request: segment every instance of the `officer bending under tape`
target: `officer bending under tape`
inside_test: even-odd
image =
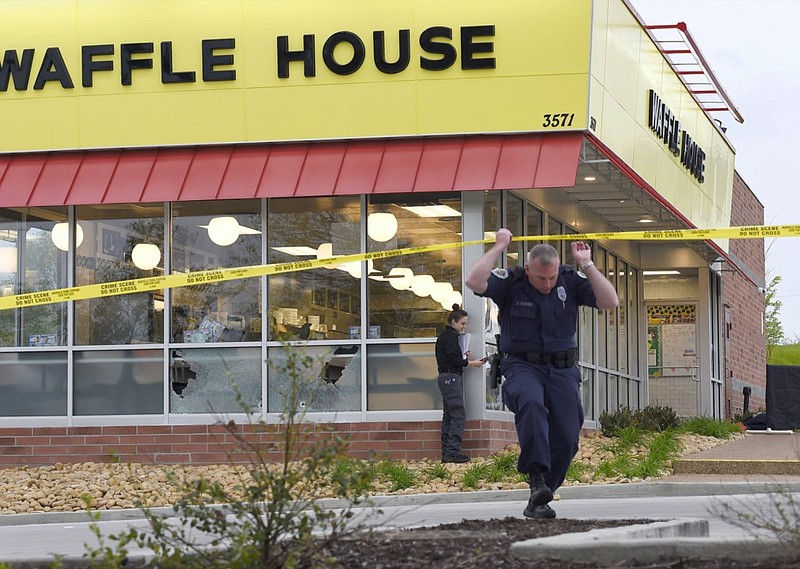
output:
[[[517,267],[510,272],[496,267],[497,261],[512,239],[512,233],[504,228],[497,232],[495,245],[473,265],[467,276],[466,286],[479,296],[491,298],[498,306],[501,329],[500,350],[504,355],[499,370],[505,379],[502,385],[503,402],[513,412],[521,451],[518,463],[519,472],[530,475],[531,494],[523,515],[536,519],[556,518],[556,513],[548,505],[565,477],[572,459],[578,451],[579,436],[583,423],[583,406],[580,386],[581,378],[577,365],[576,326],[579,305],[609,310],[618,307],[618,298],[613,286],[592,263],[590,246],[580,241],[571,244],[573,258],[580,272],[559,262],[558,253],[550,244],[538,244],[531,250],[524,268]]]

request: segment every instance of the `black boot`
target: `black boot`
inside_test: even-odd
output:
[[[527,505],[523,513],[526,517],[533,518],[543,517],[537,516],[536,511],[540,506],[544,506],[553,499],[553,493],[545,484],[543,474],[538,470],[530,473],[530,482],[531,494]]]

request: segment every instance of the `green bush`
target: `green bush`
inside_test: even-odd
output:
[[[651,405],[638,410],[632,410],[627,407],[623,407],[613,412],[603,411],[599,418],[602,434],[608,437],[614,437],[621,430],[631,427],[642,431],[661,432],[677,428],[680,424],[680,419],[674,410],[669,407]]]
[[[635,412],[628,407],[623,407],[612,413],[604,410],[600,415],[599,419],[602,434],[607,437],[613,437],[618,431],[635,425]]]
[[[481,481],[485,480],[487,477],[489,472],[489,468],[488,464],[484,462],[471,465],[463,474],[462,483],[462,487],[466,489],[477,489]]]
[[[650,405],[635,412],[636,420],[636,424],[641,430],[656,432],[661,432],[677,428],[680,424],[680,419],[675,411],[671,407]]]
[[[414,486],[417,482],[416,477],[407,465],[389,461],[383,461],[378,465],[378,470],[385,480],[390,482],[392,492],[409,488]]]
[[[733,434],[740,433],[742,430],[738,423],[706,417],[692,417],[684,421],[679,428],[680,432],[692,433],[704,436],[710,436],[722,439],[727,439]]]

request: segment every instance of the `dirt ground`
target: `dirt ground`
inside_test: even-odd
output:
[[[572,519],[534,520],[508,517],[503,519],[469,520],[432,527],[378,532],[362,536],[353,536],[333,542],[324,551],[325,567],[331,569],[417,569],[429,567],[439,569],[598,569],[605,566],[594,563],[589,559],[582,563],[544,559],[535,561],[519,559],[510,553],[510,545],[515,542],[549,536],[643,523],[656,520],[578,520]],[[671,558],[655,562],[641,563],[631,560],[615,565],[613,569],[796,569],[800,566],[800,553],[794,559],[771,559],[759,563],[741,562],[725,559]],[[153,569],[158,566],[134,562],[126,565],[127,569]],[[72,569],[92,569],[87,563],[68,563],[60,566]],[[52,569],[52,565],[32,566],[25,564],[26,569]],[[320,569],[320,565],[301,565],[296,569]]]
[[[588,560],[586,564],[548,560],[535,561],[518,559],[510,554],[510,544],[518,541],[567,533],[648,522],[640,520],[576,520],[572,519],[534,520],[508,517],[504,519],[472,520],[429,528],[397,531],[389,533],[376,533],[368,538],[342,540],[329,549],[332,569],[418,569],[422,567],[435,567],[439,569],[585,569],[601,567]],[[662,562],[639,564],[632,560],[614,568],[683,569],[797,569],[800,565],[800,553],[796,559],[740,563],[730,560],[666,559]]]

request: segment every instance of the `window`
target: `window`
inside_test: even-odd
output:
[[[358,262],[343,264],[335,261],[325,267],[270,276],[268,280],[269,296],[269,339],[340,340],[361,337],[360,321],[361,317],[360,279],[366,263]],[[268,263],[281,263],[354,254],[360,252],[360,201],[358,197],[278,198],[269,201],[268,224]]]
[[[75,262],[75,285],[79,286],[140,278],[163,274],[164,213],[162,204],[138,204],[134,205],[113,205],[81,206],[76,208],[76,233],[83,235],[82,242],[78,244]],[[75,301],[75,345],[120,345],[163,342],[164,291],[158,290]],[[138,255],[143,249],[152,255],[145,264]]]
[[[36,208],[36,210],[22,208],[18,209],[3,209],[0,218],[0,292],[3,296],[63,288],[67,286],[67,252],[69,240],[66,208]],[[67,342],[67,304],[57,303],[18,309],[0,310],[0,346],[25,347],[64,346]]]
[[[32,416],[65,416],[67,412],[67,352],[44,351],[40,350],[15,353],[0,353],[0,390],[3,394],[0,398],[0,416],[7,417]]]
[[[193,346],[170,350],[169,400],[171,413],[205,413],[212,414],[227,413],[262,412],[262,350],[258,347],[216,346],[212,348],[197,347]]]
[[[115,350],[76,352],[74,356],[74,415],[115,415],[163,413],[163,349],[125,350]]]
[[[436,380],[437,370],[435,355],[435,344],[431,343],[417,344],[380,344],[368,346],[367,357],[368,374],[367,381],[367,407],[368,411],[387,410],[419,410],[442,409],[442,403]]]
[[[460,246],[445,249],[377,260],[371,264],[368,283],[369,305],[369,324],[368,337],[394,338],[435,337],[444,325],[453,304],[463,304],[461,259],[462,254]],[[395,195],[385,202],[378,197],[371,198],[369,209],[370,217],[376,213],[391,213],[398,221],[397,235],[384,243],[368,237],[368,250],[372,252],[393,249],[461,242],[461,196],[427,194],[423,197]]]
[[[262,244],[261,202],[257,200],[240,201],[198,202],[184,202],[173,205],[172,226],[171,273],[183,273],[213,269],[261,265]],[[262,328],[261,305],[261,278],[254,277],[211,284],[192,285],[174,288],[171,292],[171,341],[177,343],[194,343],[260,341]]]
[[[361,379],[361,346],[344,344],[339,346],[282,346],[269,349],[268,411],[275,413],[285,412],[287,403],[293,400],[307,411],[327,412],[336,411],[359,411],[361,407],[362,384]]]

